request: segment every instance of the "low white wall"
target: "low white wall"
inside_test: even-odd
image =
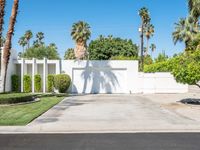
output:
[[[139,73],[138,76],[138,82],[140,83],[138,88],[140,93],[187,93],[188,91],[188,85],[181,84],[176,82],[176,81],[173,76],[169,73]]]

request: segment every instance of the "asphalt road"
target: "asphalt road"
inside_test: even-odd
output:
[[[200,133],[151,133],[147,134],[141,133],[136,134],[36,134],[14,135],[0,135],[0,150],[200,150]]]

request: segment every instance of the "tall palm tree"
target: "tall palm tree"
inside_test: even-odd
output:
[[[5,8],[5,0],[0,0],[0,39],[2,39],[3,26],[4,22]]]
[[[91,34],[90,27],[88,23],[81,21],[78,22],[73,24],[71,34],[73,40],[75,41],[76,45],[75,50],[74,48],[75,56],[78,59],[82,59],[86,56],[87,52],[87,42],[90,38]]]
[[[146,31],[145,35],[146,33],[147,47],[146,53],[148,54],[149,46],[149,42],[150,38],[154,35],[155,29],[154,31],[154,26],[152,24],[148,23],[146,26],[145,33]]]
[[[31,30],[28,30],[26,31],[24,36],[27,42],[27,49],[30,48],[30,41],[33,36],[33,34]]]
[[[27,44],[27,42],[28,42],[26,37],[24,36],[22,36],[19,40],[18,42],[21,47],[22,45],[23,51],[24,54],[24,48]]]
[[[194,39],[195,35],[199,32],[197,28],[196,29],[196,24],[194,18],[191,16],[189,16],[189,17],[185,19],[186,18],[181,18],[178,23],[175,23],[175,30],[172,34],[174,43],[176,44],[178,41],[181,42],[185,42],[186,49],[188,46],[189,42],[190,42]]]
[[[36,35],[36,42],[35,40],[33,44],[36,48],[37,47],[44,45],[43,38],[44,40],[44,33],[42,32],[38,32]]]
[[[153,53],[156,49],[156,45],[152,43],[150,46],[151,52],[151,58]]]
[[[198,23],[198,20],[200,16],[200,0],[188,0],[188,5],[190,13],[195,19],[196,23]]]
[[[6,83],[7,73],[8,65],[10,57],[10,54],[12,42],[12,38],[14,31],[14,29],[15,25],[18,12],[19,0],[14,0],[13,3],[12,11],[9,24],[8,31],[7,33],[5,45],[3,51],[3,60],[2,64],[3,62],[2,68],[3,90],[5,93],[6,89]]]
[[[149,23],[150,22],[150,18],[148,9],[144,7],[140,9],[139,12],[139,16],[140,16],[142,21],[141,26],[141,65],[140,67],[143,72],[144,64],[144,31],[145,25]]]

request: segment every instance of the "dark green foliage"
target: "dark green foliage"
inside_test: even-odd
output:
[[[174,65],[172,73],[174,76],[177,82],[178,82],[191,85],[196,85],[200,87],[200,85],[198,83],[200,80],[200,50],[198,50],[194,51],[196,52],[183,54],[176,58],[176,62]]]
[[[35,75],[34,78],[34,87],[35,85],[34,89],[35,87],[35,92],[41,92],[42,84],[42,82],[41,75],[37,74],[39,75]]]
[[[23,79],[24,87],[24,92],[26,93],[30,93],[32,90],[31,86],[32,86],[31,76],[29,75],[24,75]]]
[[[47,80],[47,84],[48,92],[54,92],[54,79],[55,75],[48,75]]]
[[[137,57],[138,53],[138,47],[130,40],[123,39],[119,38],[114,38],[111,36],[106,37],[100,36],[99,38],[95,40],[90,42],[88,49],[89,55],[89,59],[92,60],[107,60],[111,59],[111,57],[119,56],[130,57]]]
[[[64,59],[67,60],[73,60],[77,58],[75,58],[74,49],[73,48],[69,48],[65,53]]]
[[[63,74],[58,74],[60,75],[56,75],[54,79],[54,83],[56,90],[57,88],[59,92],[62,93],[66,93],[69,88],[71,83],[71,79],[69,75]]]
[[[167,61],[169,57],[163,52],[164,53],[159,53],[158,57],[154,59],[156,60],[155,61],[156,63],[161,62]]]
[[[12,88],[12,92],[19,92],[20,88],[20,77],[17,75],[12,75],[11,78]]]
[[[30,47],[29,50],[28,48],[24,54],[22,54],[22,57],[30,59],[34,58],[41,59],[46,58],[51,60],[58,59],[59,59],[59,55],[56,48],[51,46],[41,46],[37,47],[33,46],[34,47]]]
[[[29,94],[23,94],[25,93],[19,94],[11,94],[5,93],[7,94],[1,94],[0,97],[0,104],[11,104],[22,103],[32,101],[35,99],[35,95]]]
[[[171,72],[173,69],[173,61],[172,59],[170,60],[161,62],[155,63],[149,65],[145,65],[144,68],[144,72],[148,73],[163,72]]]

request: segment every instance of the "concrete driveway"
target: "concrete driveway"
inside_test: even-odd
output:
[[[82,96],[75,96],[69,97],[34,121],[28,125],[28,128],[36,131],[45,132],[119,132],[142,131],[195,131],[200,129],[200,120],[189,117],[186,115],[177,112],[169,107],[165,107],[165,105],[159,102],[158,98],[161,98],[160,101],[167,101],[167,99],[162,99],[162,97],[167,98],[171,95],[148,95],[84,95]],[[184,95],[179,95],[179,98],[184,97]],[[177,95],[174,96],[177,98]]]

